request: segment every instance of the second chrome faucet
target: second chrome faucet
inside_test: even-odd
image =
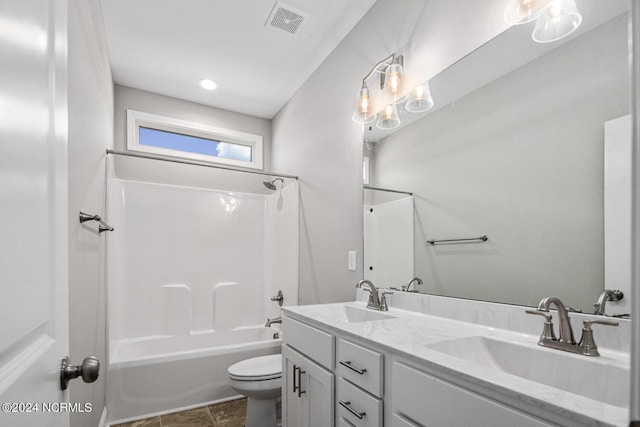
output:
[[[592,325],[597,324],[612,326],[618,326],[618,322],[606,320],[584,320],[583,323],[582,337],[579,343],[575,341],[567,309],[557,296],[550,296],[542,299],[539,304],[537,310],[526,310],[527,314],[541,315],[546,318],[544,328],[539,340],[538,344],[543,346],[588,356],[599,356],[598,349],[593,338]],[[559,336],[556,338],[552,321],[552,316],[549,310],[552,305],[556,307],[560,323]]]

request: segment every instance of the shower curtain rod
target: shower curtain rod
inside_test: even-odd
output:
[[[363,188],[365,189],[381,191],[396,193],[405,194],[412,196],[414,194],[411,192],[409,192],[397,190],[387,189],[383,188],[375,187],[364,185]]]
[[[106,154],[111,154],[132,157],[157,160],[175,163],[213,168],[247,173],[292,179],[299,180],[298,176],[283,174],[279,174],[270,172],[247,170],[238,168],[228,167],[199,162],[182,160],[174,158],[127,152],[106,149]]]

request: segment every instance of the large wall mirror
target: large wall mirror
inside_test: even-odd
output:
[[[368,169],[368,186],[412,193],[407,194],[365,189],[365,277],[373,278],[378,286],[401,287],[416,275],[424,282],[414,288],[422,293],[534,306],[545,296],[556,295],[572,308],[592,313],[594,303],[605,288],[625,289],[631,286],[622,278],[605,283],[605,135],[609,123],[630,113],[630,87],[628,43],[628,1],[577,1],[583,17],[582,25],[570,37],[551,43],[539,44],[530,39],[534,23],[512,27],[430,80],[435,106],[421,117],[401,112],[402,128],[384,132],[366,124],[364,154]],[[381,243],[371,246],[372,233],[385,234],[377,229],[411,234],[402,256],[411,258],[398,269],[398,257],[372,256],[372,246],[379,252]],[[373,220],[366,214],[378,206],[385,206],[386,225],[367,226]],[[628,298],[608,304],[608,314],[629,313]],[[488,239],[430,244],[429,240],[474,238],[486,235]],[[388,206],[398,207],[398,217],[389,214]],[[412,224],[409,231],[400,226],[407,220]],[[407,218],[407,204],[414,218]]]

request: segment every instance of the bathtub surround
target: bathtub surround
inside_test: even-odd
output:
[[[269,299],[282,289],[287,305],[297,304],[297,235],[297,184],[291,184],[281,191],[268,195],[241,193],[138,182],[114,178],[109,181],[108,216],[113,227],[122,232],[109,236],[109,342],[157,336],[185,336],[227,331],[245,327],[264,326],[266,319],[279,316],[279,306]]]
[[[108,420],[118,420],[220,400],[237,395],[228,385],[226,369],[235,362],[253,357],[279,352],[280,340],[273,339],[276,329],[264,327],[266,320],[280,315],[280,306],[270,298],[283,291],[285,305],[297,305],[298,186],[296,182],[286,184],[284,188],[266,195],[156,184],[111,178],[109,182],[108,215],[111,225],[120,232],[111,236],[108,243]],[[261,176],[253,176],[254,184],[265,191]]]
[[[400,195],[397,200],[375,203],[365,203],[363,208],[364,214],[364,228],[363,232],[364,248],[364,278],[376,284],[394,285],[398,288],[407,283],[408,278],[414,277],[414,247],[413,243],[414,227],[414,200],[412,196]],[[365,197],[369,196],[372,200],[378,200],[370,194],[375,192],[369,190],[365,192]]]

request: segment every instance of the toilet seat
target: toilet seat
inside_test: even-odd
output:
[[[230,379],[238,381],[263,381],[281,378],[282,374],[282,354],[273,355],[257,357],[241,361],[231,365],[228,369],[228,374]]]

